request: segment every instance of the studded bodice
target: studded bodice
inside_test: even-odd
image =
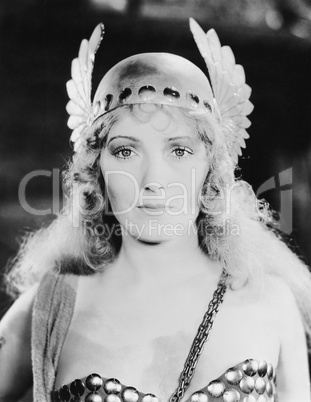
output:
[[[192,394],[187,402],[277,402],[276,385],[276,371],[272,365],[263,360],[248,359],[227,370],[224,374],[212,381],[203,388]],[[111,379],[104,378],[94,373],[84,378],[75,380],[69,384],[63,386],[52,392],[52,402],[118,402],[158,402],[158,398],[152,393],[143,393],[131,386],[126,386],[122,384],[116,379]]]

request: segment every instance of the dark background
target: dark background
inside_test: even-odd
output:
[[[54,219],[61,205],[61,195],[58,174],[72,153],[69,143],[70,131],[66,125],[68,117],[65,110],[67,99],[65,84],[70,78],[71,60],[76,57],[81,40],[89,37],[95,26],[102,21],[106,28],[106,34],[96,58],[93,82],[94,90],[104,73],[117,62],[130,55],[141,52],[162,51],[175,53],[188,58],[206,71],[204,63],[189,32],[188,21],[190,16],[195,17],[205,30],[215,28],[222,43],[232,46],[237,60],[246,69],[247,83],[254,89],[250,100],[256,105],[251,117],[250,138],[240,160],[240,175],[252,185],[255,191],[259,188],[268,190],[261,195],[271,202],[273,208],[281,212],[281,227],[290,238],[291,244],[307,263],[311,265],[311,202],[311,0],[44,0],[7,0],[0,2],[0,127],[1,131],[0,160],[0,276],[4,271],[7,260],[17,252],[19,238],[26,230],[38,228]],[[27,212],[19,202],[18,191],[25,175],[40,169],[42,175],[30,179],[26,189],[26,200],[32,208],[52,210],[40,216]],[[0,319],[12,302],[0,289]]]
[[[248,0],[187,1],[183,0],[113,0],[16,0],[0,2],[0,120],[1,134],[0,157],[0,272],[4,271],[6,262],[17,250],[19,238],[27,228],[37,228],[56,217],[51,213],[37,216],[25,211],[18,200],[18,189],[25,175],[35,170],[45,170],[44,174],[29,181],[26,192],[27,202],[35,209],[53,208],[56,213],[60,197],[54,189],[59,187],[56,176],[71,155],[69,142],[70,132],[66,125],[67,117],[65,107],[67,100],[65,84],[70,78],[71,60],[76,57],[81,39],[89,37],[95,26],[102,21],[106,27],[106,34],[96,58],[93,83],[95,89],[103,74],[118,61],[135,53],[154,51],[172,52],[188,58],[206,71],[204,63],[194,43],[188,27],[188,17],[194,16],[206,30],[214,26],[222,43],[232,46],[238,63],[245,67],[248,84],[253,88],[251,99],[255,106],[251,119],[253,124],[248,131],[250,136],[240,162],[242,177],[251,183],[255,191],[270,178],[274,183],[264,195],[282,214],[282,194],[287,196],[289,203],[283,217],[287,221],[280,226],[292,238],[292,244],[297,244],[297,250],[310,265],[311,261],[310,239],[311,206],[310,202],[311,178],[311,33],[310,23],[311,8],[307,0],[260,1]],[[1,292],[0,297],[0,317],[12,302]],[[288,173],[284,183],[280,174],[285,169]]]

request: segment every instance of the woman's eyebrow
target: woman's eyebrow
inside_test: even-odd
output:
[[[184,140],[197,141],[197,139],[191,136],[174,136],[176,137],[171,137],[164,140],[168,142],[169,142],[177,140]]]
[[[113,137],[108,141],[107,145],[109,145],[109,143],[116,139],[122,138],[123,139],[127,139],[131,140],[135,142],[139,142],[139,139],[138,139],[134,137],[121,135],[118,135]]]

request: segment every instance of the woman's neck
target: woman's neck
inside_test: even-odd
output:
[[[211,261],[200,248],[196,236],[183,236],[158,243],[148,243],[137,240],[130,236],[124,236],[121,249],[118,256],[116,263],[124,273],[128,272],[137,281],[147,283],[151,282],[160,284],[162,282],[168,283],[171,280],[178,283],[190,280],[198,275],[205,274],[210,270],[211,281],[218,279],[221,272],[221,269],[217,263]]]

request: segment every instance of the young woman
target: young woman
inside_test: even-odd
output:
[[[78,58],[72,63],[72,80],[66,85],[71,100],[67,106],[75,153],[64,177],[64,188],[68,198],[64,211],[47,229],[43,229],[26,240],[7,278],[10,286],[21,294],[1,322],[0,377],[0,401],[16,400],[34,383],[34,401],[155,402],[159,400],[202,402],[219,401],[265,401],[298,402],[310,401],[306,340],[305,333],[310,333],[310,275],[308,269],[275,235],[271,216],[266,206],[258,202],[248,184],[235,178],[234,172],[249,122],[246,117],[252,109],[242,67],[236,65],[230,47],[221,47],[214,30],[206,34],[191,20],[192,32],[209,69],[212,87],[204,74],[189,61],[173,54],[153,53],[135,55],[118,63],[103,78],[91,104],[90,99],[91,78],[94,56],[102,36],[102,25],[96,28],[90,40],[82,42]]]

